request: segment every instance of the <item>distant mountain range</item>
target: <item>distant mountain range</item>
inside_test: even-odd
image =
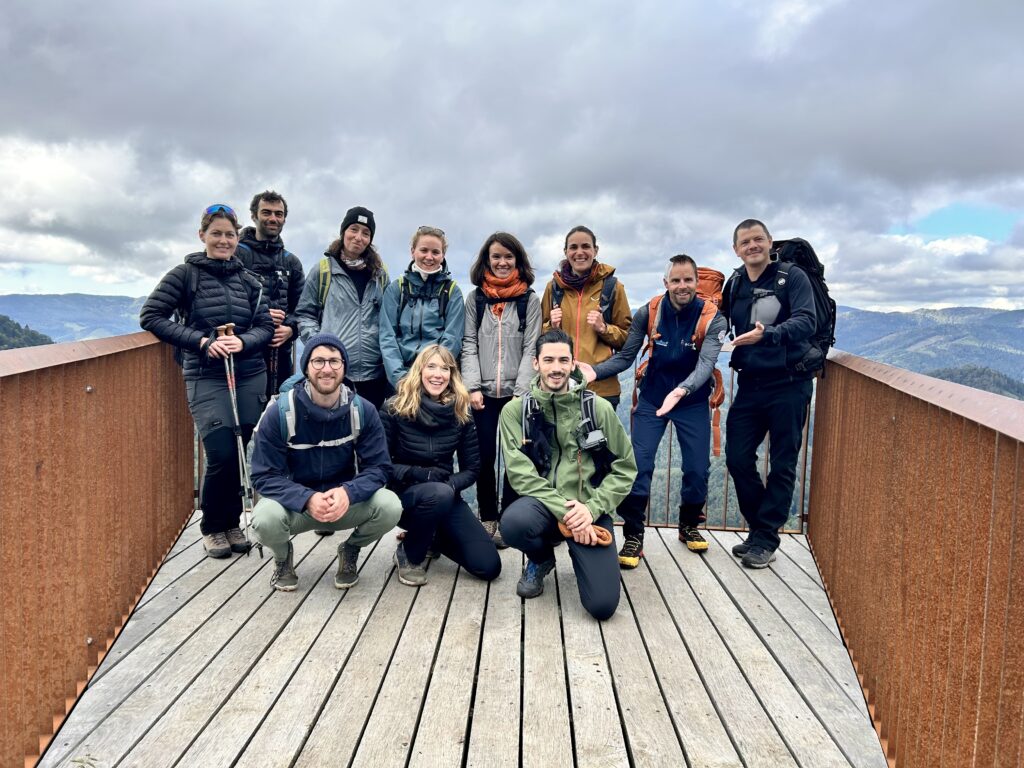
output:
[[[963,307],[938,310],[918,310],[911,312],[875,312],[840,306],[837,323],[837,348],[875,360],[922,373],[930,373],[939,369],[957,369],[968,365],[988,368],[1024,383],[1024,310],[1001,310]],[[0,313],[59,342],[131,333],[139,330],[138,317],[144,298],[76,294],[48,295],[0,294]]]

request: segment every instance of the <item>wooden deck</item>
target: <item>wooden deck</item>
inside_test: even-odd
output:
[[[43,766],[373,766],[609,766],[886,767],[882,751],[804,537],[786,535],[777,561],[763,571],[744,570],[728,551],[737,534],[715,532],[705,556],[689,553],[669,530],[648,529],[643,566],[623,574],[623,598],[613,619],[599,624],[582,611],[567,553],[559,548],[557,570],[542,597],[524,603],[514,593],[522,562],[519,552],[503,551],[503,574],[490,586],[462,573],[446,558],[432,563],[427,586],[417,589],[399,584],[392,569],[393,536],[386,537],[361,562],[360,584],[346,593],[332,587],[339,537],[299,536],[294,542],[300,586],[295,593],[276,593],[267,586],[272,559],[253,556],[218,562],[204,557],[194,523],[186,529],[92,681],[39,763]]]

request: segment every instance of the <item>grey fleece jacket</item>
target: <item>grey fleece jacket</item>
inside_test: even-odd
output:
[[[460,367],[465,385],[470,392],[478,390],[490,398],[522,396],[528,393],[534,372],[532,365],[535,345],[541,329],[541,302],[537,293],[531,293],[527,304],[526,327],[522,334],[519,330],[519,316],[514,298],[506,303],[500,321],[486,304],[482,321],[477,318],[476,293],[481,288],[476,288],[468,294],[465,304],[465,326]]]

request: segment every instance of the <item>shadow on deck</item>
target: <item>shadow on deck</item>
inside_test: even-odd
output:
[[[392,566],[393,536],[387,536],[361,562],[360,583],[346,594],[332,587],[339,536],[295,538],[299,591],[279,594],[268,588],[271,558],[238,557],[222,562],[204,557],[195,522],[184,530],[131,618],[40,762],[40,766],[317,766],[321,765],[536,766],[883,766],[887,765],[805,537],[786,535],[777,560],[763,572],[743,569],[727,550],[740,539],[735,533],[709,532],[711,547],[704,556],[688,552],[668,529],[649,529],[641,568],[623,573],[623,597],[615,617],[600,624],[583,612],[565,548],[542,597],[524,602],[514,594],[522,555],[505,549],[502,575],[488,586],[442,558],[430,565],[430,583],[418,590],[398,583]]]

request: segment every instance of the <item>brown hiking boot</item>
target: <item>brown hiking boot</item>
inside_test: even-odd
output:
[[[220,559],[230,557],[232,550],[226,535],[224,532],[214,532],[216,533],[204,534],[202,538],[204,547],[208,556],[214,558]]]
[[[252,546],[241,529],[237,527],[226,530],[225,535],[229,544],[231,551],[238,553],[247,553]]]

